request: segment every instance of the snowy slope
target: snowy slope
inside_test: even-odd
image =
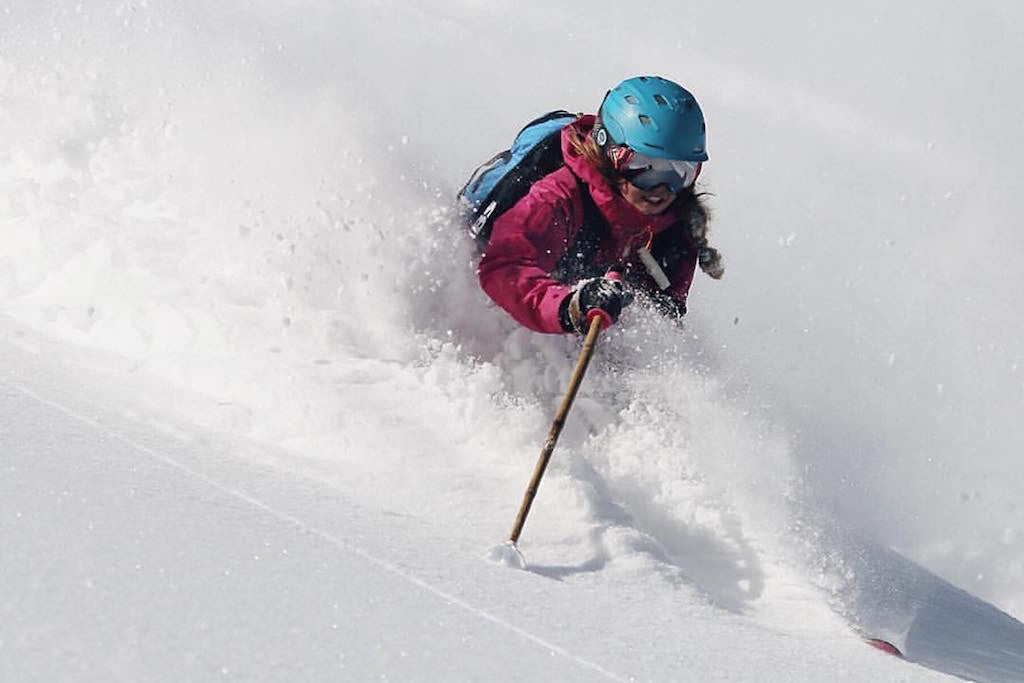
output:
[[[829,643],[822,658],[779,671],[780,680],[815,679],[819,661],[839,661],[852,679],[871,679],[879,656],[858,644],[843,620],[898,642],[909,655],[947,671],[997,679],[1001,667],[1019,664],[1018,623],[968,595],[942,604],[1011,646],[942,659],[932,652],[943,636],[924,619],[914,589],[955,597],[938,578],[887,554],[887,546],[1012,615],[1024,613],[1024,510],[1019,499],[1024,324],[1014,297],[1024,283],[1015,263],[1024,243],[1011,214],[1018,138],[1020,10],[1007,4],[914,3],[825,10],[813,3],[681,7],[668,1],[579,11],[540,3],[260,2],[207,5],[189,2],[18,3],[0,13],[0,310],[13,318],[6,336],[30,329],[99,354],[45,351],[98,369],[110,384],[75,398],[138,420],[171,424],[190,441],[208,432],[246,443],[253,464],[272,451],[286,507],[304,505],[287,475],[312,476],[324,496],[367,511],[367,520],[338,516],[329,534],[413,533],[384,544],[443,590],[478,607],[520,581],[536,604],[525,629],[621,676],[684,678],[679,649],[644,646],[653,639],[686,640],[687,671],[734,679],[772,659],[786,639]],[[632,310],[602,343],[526,529],[522,548],[546,585],[477,561],[508,527],[578,348],[576,340],[540,337],[518,329],[476,289],[468,249],[450,222],[449,200],[464,176],[530,117],[556,106],[591,111],[610,83],[636,72],[659,72],[690,85],[708,113],[712,161],[702,177],[715,196],[715,240],[729,259],[726,281],[696,283],[685,335],[642,310]],[[575,630],[562,642],[548,636],[586,613],[590,631],[623,626],[617,651]],[[460,561],[423,564],[424,538]],[[248,525],[228,515],[223,542]],[[217,449],[189,447],[188,457],[201,463]],[[195,508],[181,509],[185,530],[198,525]],[[345,568],[369,586],[373,567]],[[482,661],[466,654],[467,679]]]
[[[234,438],[166,422],[156,425],[104,405],[111,377],[82,371],[79,358],[60,358],[60,350],[7,329],[0,394],[3,413],[4,495],[0,500],[4,554],[0,602],[0,678],[6,681],[215,680],[317,681],[328,680],[746,680],[755,666],[761,680],[814,680],[824,671],[841,680],[939,680],[943,678],[866,648],[843,628],[836,617],[812,602],[795,602],[794,623],[783,630],[765,615],[734,615],[702,600],[690,585],[670,583],[648,567],[618,568],[608,576],[582,566],[534,567],[534,573],[507,571],[481,559],[479,538],[416,516],[361,504],[345,483],[297,470],[292,455]]]

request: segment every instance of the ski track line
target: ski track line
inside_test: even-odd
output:
[[[100,422],[43,396],[21,385],[2,383],[28,397],[104,434],[150,458],[159,461],[199,480],[213,488],[242,501],[296,527],[301,531],[320,538],[344,551],[353,553],[393,575],[434,595],[445,602],[456,606],[484,620],[492,623],[552,652],[562,656],[613,681],[627,683],[627,680],[599,666],[541,638],[422,579],[396,565],[344,540],[333,534],[309,525],[297,517],[272,507],[242,490],[230,487],[172,457],[139,444]]]

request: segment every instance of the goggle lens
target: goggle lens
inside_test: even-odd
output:
[[[651,157],[638,153],[634,153],[627,163],[625,168],[621,170],[622,175],[633,185],[643,190],[652,190],[661,185],[666,185],[673,193],[677,193],[684,189],[692,186],[700,172],[701,162],[696,162],[664,159]]]

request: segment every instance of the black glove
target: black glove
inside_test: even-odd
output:
[[[700,248],[698,252],[698,259],[700,267],[706,274],[715,279],[721,279],[724,274],[725,269],[722,257],[718,250],[712,247],[705,245]]]
[[[680,320],[687,314],[687,308],[684,302],[670,295],[663,292],[651,293],[651,300],[656,310],[662,315],[670,319],[676,320]]]
[[[563,300],[560,311],[560,316],[563,329],[568,332],[587,333],[589,326],[589,313],[596,308],[604,311],[613,323],[618,319],[622,309],[633,301],[633,294],[625,289],[622,282],[604,277],[581,280],[575,286],[571,294]]]

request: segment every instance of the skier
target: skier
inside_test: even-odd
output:
[[[667,315],[680,319],[686,313],[686,299],[697,264],[715,280],[724,274],[720,254],[707,244],[708,209],[693,186],[707,158],[705,124],[701,109],[690,92],[666,78],[641,76],[627,79],[606,94],[597,114],[581,116],[561,130],[560,144],[564,165],[533,183],[527,194],[496,218],[477,272],[483,290],[522,325],[542,333],[586,332],[588,312],[600,308],[613,323],[638,293]],[[623,274],[625,282],[604,276],[611,268]]]

